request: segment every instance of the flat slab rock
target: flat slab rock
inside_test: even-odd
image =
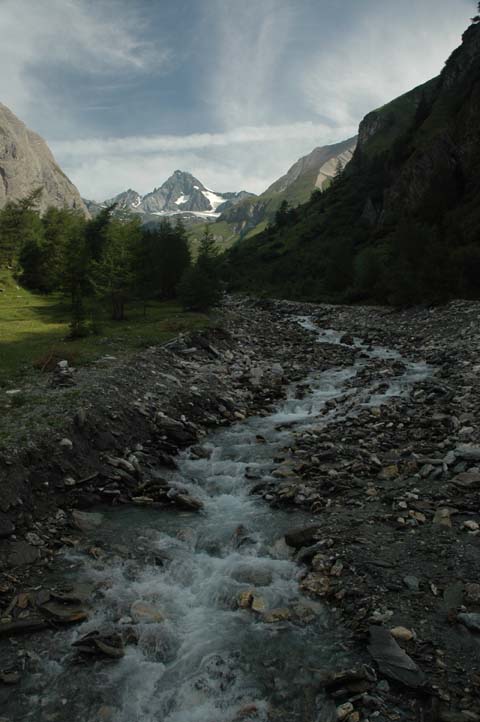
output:
[[[36,562],[40,556],[40,551],[35,547],[24,541],[19,541],[11,543],[8,559],[9,564],[12,566],[25,566]]]
[[[307,527],[291,529],[290,531],[285,534],[285,540],[288,545],[297,549],[311,544],[316,541],[321,529],[320,525],[313,525]]]
[[[370,642],[368,650],[378,666],[380,672],[389,678],[411,688],[418,688],[423,686],[426,681],[425,675],[422,671],[397,643],[388,630],[384,628],[375,626],[371,626],[369,630],[370,636]]]
[[[15,528],[14,524],[10,520],[4,513],[0,512],[0,538],[5,538],[9,536],[15,532]]]

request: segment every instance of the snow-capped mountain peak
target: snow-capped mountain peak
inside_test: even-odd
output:
[[[187,213],[199,217],[213,220],[220,215],[219,208],[224,209],[225,204],[232,205],[247,194],[243,191],[239,193],[218,193],[206,187],[196,178],[192,174],[176,169],[173,174],[159,187],[143,196],[131,189],[123,192],[105,202],[105,205],[115,203],[118,210],[142,214],[160,216],[168,216]]]

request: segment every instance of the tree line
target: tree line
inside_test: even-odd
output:
[[[50,207],[41,215],[38,209],[42,189],[38,189],[24,199],[8,202],[0,212],[0,265],[8,265],[22,285],[31,290],[47,294],[61,292],[69,298],[71,313],[71,336],[76,337],[89,333],[94,323],[94,309],[108,309],[112,320],[124,320],[128,303],[143,302],[145,310],[149,299],[167,300],[177,298],[186,310],[206,311],[219,300],[221,293],[220,266],[214,240],[207,225],[196,258],[192,259],[186,230],[180,219],[173,226],[167,219],[149,227],[143,226],[137,216],[119,219],[114,216],[115,205],[105,207],[93,219],[86,219],[80,211]]]

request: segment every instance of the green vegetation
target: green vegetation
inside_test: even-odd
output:
[[[315,191],[307,203],[292,210],[283,205],[271,226],[253,237],[242,239],[227,254],[230,288],[264,294],[318,301],[344,302],[375,301],[404,304],[441,302],[456,296],[475,298],[480,297],[480,187],[477,170],[480,159],[477,109],[480,102],[480,59],[478,53],[480,24],[476,21],[464,34],[464,45],[453,53],[440,77],[417,88],[367,116],[361,127],[360,142],[353,159],[324,192]]]
[[[208,225],[207,225],[200,243],[195,264],[186,269],[178,288],[180,300],[184,308],[194,311],[206,311],[220,301],[222,291],[220,277],[220,261],[214,238]]]
[[[39,194],[38,190],[25,199],[7,204],[0,214],[0,379],[4,379],[33,364],[40,368],[64,357],[78,364],[108,353],[121,356],[133,349],[165,341],[179,331],[204,325],[207,320],[204,315],[183,312],[175,299],[181,278],[183,298],[188,296],[188,273],[191,262],[186,232],[181,222],[173,227],[166,221],[151,229],[142,228],[136,217],[113,218],[113,207],[103,209],[93,220],[87,220],[80,214],[69,210],[50,208],[41,216],[36,209]],[[207,265],[203,260],[192,268],[192,283],[196,282],[195,272],[201,267],[208,271],[208,293],[203,293],[201,303],[185,302],[185,309],[206,312],[219,298],[218,263]],[[214,254],[210,247],[207,256]]]
[[[205,327],[209,320],[204,314],[186,312],[174,301],[149,301],[146,308],[139,301],[130,305],[125,320],[120,324],[111,320],[106,313],[97,318],[98,332],[81,338],[69,339],[70,307],[67,299],[59,293],[47,295],[32,292],[18,285],[10,271],[2,270],[0,274],[0,327],[0,385],[12,382],[21,374],[34,368],[51,368],[58,360],[65,359],[76,365],[88,363],[108,354],[120,358],[146,347],[164,342],[181,332]]]

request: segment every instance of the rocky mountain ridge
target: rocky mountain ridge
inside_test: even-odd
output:
[[[44,211],[50,206],[61,208],[65,207],[78,210],[88,217],[89,213],[77,189],[57,164],[53,155],[44,139],[25,125],[9,108],[0,103],[0,209],[9,201],[16,201],[26,197],[33,191],[39,188],[43,189],[39,204],[40,211]]]
[[[316,189],[324,190],[331,182],[339,167],[345,168],[352,158],[358,138],[354,137],[335,144],[318,147],[295,162],[285,174],[275,181],[259,196],[245,198],[227,208],[219,208],[222,212],[212,230],[218,242],[224,247],[231,245],[241,237],[252,236],[261,231],[274,220],[275,214],[281,203],[285,200],[294,207],[308,200],[312,192]]]
[[[151,222],[166,217],[181,215],[193,220],[212,221],[219,217],[222,212],[253,195],[245,191],[220,193],[213,191],[207,187],[193,175],[185,171],[175,170],[173,174],[161,185],[143,196],[133,189],[129,189],[101,203],[86,201],[93,213],[97,212],[102,208],[116,203],[116,210],[117,214],[128,212],[140,215],[145,222]]]

